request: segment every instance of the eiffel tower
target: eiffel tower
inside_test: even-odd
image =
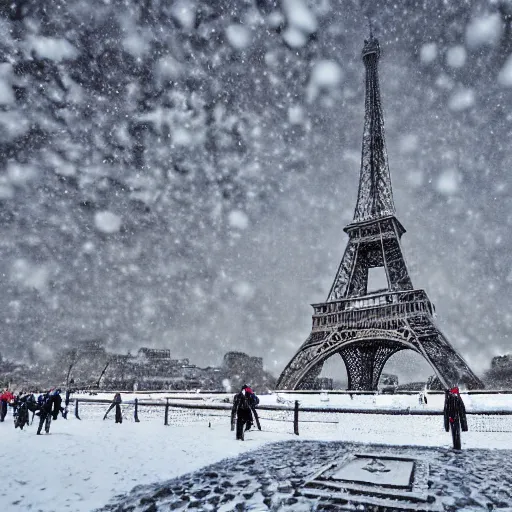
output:
[[[380,53],[379,41],[370,32],[370,38],[364,42],[362,57],[366,70],[365,113],[359,190],[353,221],[344,230],[350,238],[326,302],[313,305],[314,310],[311,334],[286,367],[278,380],[277,389],[308,389],[320,373],[325,360],[336,354],[340,355],[346,366],[349,390],[376,390],[383,369],[388,359],[396,352],[407,349],[415,351],[426,359],[443,385],[447,387],[464,384],[470,389],[483,389],[483,385],[437,327],[433,318],[433,306],[424,290],[413,288],[401,246],[401,237],[406,231],[396,217],[384,135],[384,125],[378,77],[378,64]],[[387,285],[382,291],[368,292],[369,272],[374,274],[379,268]]]

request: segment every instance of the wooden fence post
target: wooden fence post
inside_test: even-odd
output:
[[[295,401],[294,414],[294,433],[295,435],[299,435],[299,401],[297,400]]]
[[[165,412],[164,425],[168,426],[169,425],[168,421],[169,405],[169,400],[167,397],[167,402],[165,408]]]
[[[135,403],[134,412],[134,421],[136,422],[140,422],[140,421],[138,417],[138,400],[139,399],[135,398],[134,403]]]
[[[79,415],[79,401],[77,397],[75,400],[75,416],[78,420],[82,420],[81,419]]]

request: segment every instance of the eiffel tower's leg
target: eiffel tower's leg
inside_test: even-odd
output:
[[[377,390],[380,378],[385,365],[389,358],[395,353],[404,349],[404,347],[395,343],[385,342],[379,345],[375,353],[374,361],[373,374],[372,390]]]
[[[357,256],[357,252],[358,244],[353,242],[352,240],[349,240],[332,286],[328,296],[328,301],[338,300],[344,298],[346,294],[346,288],[351,279],[351,275],[355,260]]]
[[[389,278],[391,290],[412,290],[413,287],[403,255],[400,243],[398,238],[388,238],[383,241],[384,251]]]
[[[361,296],[367,294],[368,278],[368,254],[366,254],[364,250],[360,250],[359,245],[354,263],[354,269],[348,287],[347,295],[354,296]]]
[[[396,343],[385,340],[381,341],[374,341],[350,345],[339,352],[345,363],[348,379],[348,389],[353,390],[359,390],[372,391],[378,389],[378,383],[383,369],[387,361],[391,355],[405,348]]]
[[[295,389],[302,389],[306,390],[314,388],[314,382],[320,374],[323,367],[323,360],[322,362],[313,367],[303,379]]]
[[[323,366],[323,362],[331,355],[336,352],[337,341],[328,341],[330,332],[321,331],[312,333],[287,365],[279,378],[275,388],[279,389],[305,389],[320,373]],[[331,353],[327,352],[332,345],[333,349]]]
[[[371,368],[368,364],[368,359],[361,352],[361,347],[354,345],[344,349],[339,352],[345,364],[348,378],[348,390],[361,390],[368,389],[372,378],[368,378],[369,372],[371,376]]]
[[[442,333],[427,316],[420,316],[409,319],[408,323],[417,338],[417,344],[419,348],[418,352],[426,358],[434,369],[443,385],[447,388],[462,384],[466,385],[468,389],[483,389],[484,385],[480,380],[471,370],[467,364],[457,352],[453,348]]]

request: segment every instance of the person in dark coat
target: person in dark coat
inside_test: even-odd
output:
[[[114,396],[113,400],[105,414],[103,419],[104,421],[107,417],[108,413],[115,407],[115,423],[122,423],[122,413],[120,405],[122,403],[121,394],[117,392]]]
[[[24,426],[29,424],[29,412],[36,412],[36,402],[34,397],[32,393],[20,394],[15,400],[13,407],[16,410],[15,414],[13,413],[15,419],[14,422],[15,428],[21,427],[19,428],[23,431]]]
[[[52,417],[53,401],[53,396],[50,392],[44,393],[46,394],[38,396],[39,411],[35,414],[39,415],[39,423],[37,431],[37,435],[41,435],[41,431],[44,425],[46,434],[49,434]]]
[[[254,392],[248,385],[244,384],[242,387],[242,390],[245,391],[247,398],[248,396],[249,405],[251,409],[252,416],[256,422],[259,431],[261,428],[258,415],[256,408],[259,403],[259,399]],[[245,430],[248,431],[252,426],[252,417],[250,422],[246,423],[246,427]]]
[[[252,424],[252,414],[248,396],[243,388],[234,398],[232,412],[232,430],[233,428],[234,420],[236,416],[236,439],[244,441],[244,426],[249,428]]]
[[[449,390],[445,390],[444,419],[444,425],[446,432],[452,431],[453,448],[455,449],[461,450],[461,430],[464,432],[468,431],[467,421],[465,407],[459,392],[459,387],[455,387]]]

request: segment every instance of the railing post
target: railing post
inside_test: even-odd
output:
[[[164,424],[164,425],[168,426],[169,425],[168,421],[169,405],[169,400],[167,397],[166,402],[165,411]]]
[[[299,401],[297,400],[295,401],[294,414],[294,433],[295,435],[299,435]]]
[[[77,397],[75,400],[75,416],[78,420],[82,420],[81,419],[79,415],[79,401]]]
[[[138,400],[139,399],[135,398],[134,403],[135,403],[134,412],[134,421],[136,422],[140,422],[140,421],[138,417]]]

